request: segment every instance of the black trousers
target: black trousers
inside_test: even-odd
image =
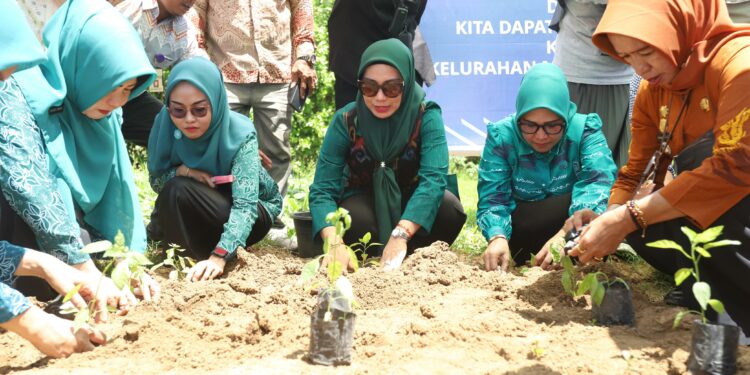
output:
[[[426,234],[423,230],[418,231],[408,243],[407,253],[411,254],[415,249],[428,246],[437,241],[443,241],[449,244],[453,243],[462,229],[466,219],[462,204],[458,198],[446,189],[430,233]],[[350,244],[358,242],[361,237],[370,231],[372,238],[372,242],[377,242],[378,235],[377,224],[375,213],[374,198],[372,194],[363,193],[355,195],[344,200],[338,205],[349,211],[352,219],[352,226],[346,233],[344,237],[345,243]],[[383,246],[373,246],[368,249],[368,256],[382,256]],[[402,199],[402,211],[408,201],[408,196]]]
[[[157,199],[148,232],[152,240],[160,240],[166,243],[174,243],[190,251],[192,256],[198,259],[207,259],[217,245],[224,230],[224,224],[228,221],[233,202],[231,188],[231,184],[218,185],[215,190],[204,184],[186,177],[175,177],[166,183]],[[271,228],[272,219],[261,204],[257,203],[258,216],[244,245],[250,246],[264,238]],[[236,249],[225,249],[231,251]]]
[[[742,245],[719,247],[710,250],[711,258],[702,258],[699,265],[701,278],[710,284],[713,297],[723,302],[729,315],[743,330],[746,334],[750,334],[750,196],[747,196],[709,227],[724,225],[724,230],[719,239],[728,239],[740,241]],[[664,239],[670,239],[680,244],[688,252],[690,248],[689,241],[679,228],[686,226],[697,232],[702,231],[685,218],[681,218],[647,226],[645,239],[641,237],[642,232],[638,230],[627,236],[627,241],[640,256],[659,271],[672,275],[680,268],[692,267],[692,263],[677,251],[653,248],[645,245],[651,242]],[[686,283],[694,280],[690,278]]]
[[[122,132],[125,140],[131,142],[140,146],[147,147],[150,133],[155,118],[163,107],[163,103],[146,91],[126,103],[123,107],[123,117]]]
[[[538,252],[551,237],[559,231],[568,217],[568,213],[571,201],[571,193],[549,197],[541,201],[531,202],[517,202],[517,206],[511,216],[512,224],[512,233],[509,245],[512,257],[517,264],[521,264],[528,260],[531,254]]]

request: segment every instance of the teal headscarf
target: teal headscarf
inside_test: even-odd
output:
[[[231,173],[231,165],[237,152],[251,134],[255,132],[253,124],[248,117],[230,110],[221,73],[217,66],[205,58],[196,57],[177,64],[171,72],[165,95],[165,104],[169,103],[172,90],[181,82],[188,82],[200,90],[210,101],[212,118],[208,130],[198,139],[191,140],[186,137],[176,128],[165,106],[157,116],[150,134],[148,147],[149,155],[148,166],[150,174],[158,176],[163,174],[169,169],[183,164],[192,169],[199,169],[214,175],[226,175]]]
[[[521,140],[525,141],[517,125],[519,119],[532,110],[543,108],[550,110],[566,121],[566,134],[574,123],[577,108],[576,104],[570,101],[567,79],[559,67],[551,63],[539,63],[530,68],[523,78],[516,100],[516,112],[513,116],[513,123],[516,133]]]
[[[155,78],[155,73],[146,56],[140,38],[129,22],[108,3],[100,0],[69,0],[58,10],[45,28],[44,37],[49,53],[49,62],[42,69],[49,83],[59,79],[58,74],[62,73],[66,92],[62,108],[44,108],[32,107],[45,139],[53,174],[58,178],[58,187],[65,199],[71,198],[83,212],[83,220],[104,238],[112,240],[119,230],[123,233],[127,244],[132,250],[145,251],[146,236],[130,161],[120,128],[122,120],[120,108],[100,120],[90,119],[81,112],[130,79],[138,78],[138,85],[130,95],[131,99],[144,91]],[[32,86],[24,89],[26,96],[47,95]]]
[[[373,189],[379,236],[378,240],[384,244],[388,241],[391,231],[397,223],[401,214],[401,192],[395,178],[395,173],[390,167],[392,161],[399,156],[408,142],[410,136],[414,129],[421,105],[425,97],[424,91],[415,82],[415,72],[414,61],[410,50],[398,39],[392,38],[376,42],[369,46],[362,55],[358,75],[361,80],[366,69],[373,64],[383,63],[396,68],[404,81],[404,88],[399,109],[390,118],[380,119],[374,116],[365,104],[361,92],[358,92],[356,99],[357,117],[357,128],[364,141],[369,153],[378,163],[385,162],[385,166],[376,168],[373,174]]]
[[[27,23],[25,16],[15,0],[0,0],[0,32],[0,39],[2,42],[0,57],[0,71],[17,65],[16,71],[21,71],[37,65],[47,58],[33,32]]]

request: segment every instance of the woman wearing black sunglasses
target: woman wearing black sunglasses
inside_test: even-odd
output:
[[[467,218],[459,201],[455,179],[449,184],[448,167],[448,150],[441,113],[436,103],[424,102],[425,92],[416,84],[413,58],[408,48],[396,38],[375,42],[363,53],[359,70],[359,92],[356,100],[337,112],[327,131],[317,164],[315,178],[310,190],[309,199],[313,222],[313,234],[336,244],[342,243],[341,238],[335,238],[335,229],[325,221],[326,215],[340,207],[346,208],[352,215],[352,227],[342,240],[346,243],[355,242],[369,231],[375,240],[385,246],[371,246],[372,255],[382,255],[381,263],[386,269],[397,268],[407,252],[439,240],[453,243]],[[350,260],[347,251],[336,251],[340,264],[349,264]]]
[[[556,65],[544,63],[535,66],[524,76],[516,101],[516,113],[496,123],[489,124],[487,138],[479,168],[477,222],[489,244],[483,255],[486,270],[507,269],[511,256],[520,264],[538,251],[532,263],[547,269],[552,259],[549,248],[553,242],[560,242],[567,231],[575,224],[580,227],[581,218],[594,213],[602,213],[606,208],[610,189],[615,179],[616,168],[602,131],[600,117],[595,114],[576,114],[576,105],[570,101],[566,80],[562,71]]]
[[[282,198],[274,181],[260,165],[257,139],[252,122],[246,117],[230,111],[221,74],[218,68],[207,59],[196,57],[177,64],[171,73],[165,97],[167,106],[156,118],[149,140],[149,155],[148,166],[152,188],[159,194],[148,230],[150,239],[179,244],[200,260],[187,274],[188,281],[210,280],[223,274],[226,262],[234,257],[239,247],[246,247],[258,242],[268,233],[275,217],[281,213]]]

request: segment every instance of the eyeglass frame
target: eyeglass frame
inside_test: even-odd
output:
[[[550,136],[559,134],[563,132],[567,126],[567,122],[563,119],[554,120],[541,124],[541,125],[532,121],[521,118],[518,120],[517,125],[522,134],[533,135],[539,131],[540,127],[546,135]],[[552,133],[548,130],[550,126],[560,126],[560,130],[558,132]],[[533,132],[527,132],[523,130],[523,126],[534,126],[535,128]],[[561,122],[561,124],[558,123]]]

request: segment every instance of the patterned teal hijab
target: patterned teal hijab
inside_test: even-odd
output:
[[[16,66],[16,71],[21,71],[37,65],[47,58],[33,32],[27,23],[25,16],[15,0],[0,0],[0,32],[0,40],[2,40],[2,48],[0,54],[0,70],[4,70],[11,67]]]
[[[149,155],[148,166],[150,174],[158,176],[163,174],[169,169],[183,164],[192,169],[199,169],[214,175],[226,175],[231,173],[231,165],[237,152],[251,134],[255,132],[254,127],[250,119],[229,109],[226,93],[221,73],[215,64],[203,57],[196,57],[177,64],[171,72],[165,96],[165,105],[168,105],[172,90],[181,82],[188,82],[200,90],[208,99],[211,105],[212,116],[209,128],[200,138],[192,140],[187,138],[176,128],[165,106],[156,118],[150,135],[148,147]]]
[[[146,236],[130,161],[120,127],[122,122],[121,108],[99,120],[89,119],[82,112],[112,91],[132,79],[137,78],[139,83],[130,95],[131,99],[144,91],[155,78],[155,73],[146,56],[140,38],[128,21],[119,14],[109,3],[99,0],[69,0],[58,10],[45,28],[44,37],[49,53],[49,62],[42,69],[48,80],[58,79],[55,74],[63,73],[66,94],[61,107],[34,108],[37,120],[47,115],[48,120],[39,122],[51,161],[51,170],[58,179],[58,186],[65,200],[71,198],[83,212],[83,220],[101,236],[111,241],[120,230],[124,235],[128,246],[135,251],[145,251]],[[27,96],[44,95],[32,86],[23,91]]]

